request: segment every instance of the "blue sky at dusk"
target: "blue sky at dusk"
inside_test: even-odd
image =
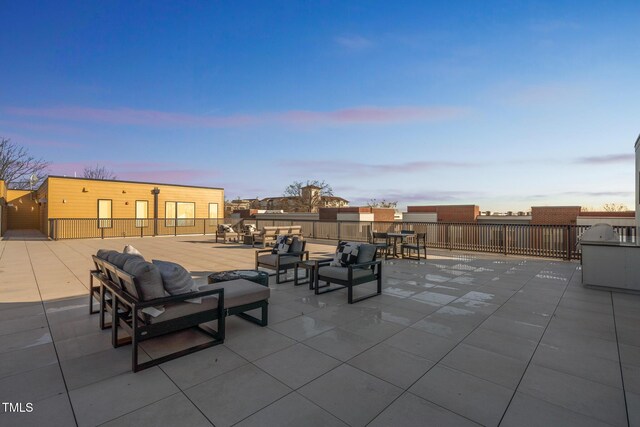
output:
[[[0,38],[0,133],[52,163],[50,173],[72,175],[99,161],[123,179],[225,187],[227,198],[278,196],[292,180],[327,180],[338,194],[358,206],[371,198],[397,200],[401,206],[425,204],[479,204],[482,210],[528,210],[531,205],[579,205],[596,207],[612,202],[634,206],[633,146],[640,130],[640,1],[458,2],[325,1],[185,2],[37,2],[0,0],[3,29]]]

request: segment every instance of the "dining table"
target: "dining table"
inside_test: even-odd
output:
[[[397,233],[391,232],[393,233],[387,233],[387,237],[390,239],[393,239],[393,249],[392,256],[395,258],[399,258],[398,252],[397,250],[398,244],[398,240],[401,246],[402,245],[407,237],[414,236],[414,233]]]

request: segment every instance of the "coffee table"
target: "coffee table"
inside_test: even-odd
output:
[[[243,279],[251,281],[267,287],[269,286],[269,275],[267,272],[256,270],[227,270],[229,271],[224,271],[212,273],[208,276],[208,284],[240,279]]]

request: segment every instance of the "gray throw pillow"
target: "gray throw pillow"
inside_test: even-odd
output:
[[[158,267],[164,285],[164,289],[171,295],[177,295],[197,291],[197,288],[189,272],[178,264],[172,262],[157,260],[152,260],[153,264]]]
[[[141,296],[142,300],[146,301],[164,297],[165,293],[162,276],[161,276],[159,268],[155,265],[145,261],[139,257],[130,257],[125,263],[123,269],[126,272],[134,276],[134,280],[139,290],[142,294]]]

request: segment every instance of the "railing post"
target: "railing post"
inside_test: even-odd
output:
[[[505,257],[508,253],[507,232],[507,225],[505,224],[504,223],[502,227],[503,241],[503,250]]]
[[[174,236],[177,236],[177,214],[175,219],[174,217]]]
[[[207,219],[203,219],[203,235],[206,235],[206,223]]]
[[[104,239],[104,230],[105,228],[103,227],[99,230],[101,230],[101,238]]]
[[[338,239],[336,240],[340,241],[341,231],[341,222],[339,221],[337,221],[337,231]]]
[[[571,250],[571,243],[570,239],[571,235],[571,225],[567,225],[565,228],[565,232],[566,252],[566,261],[570,261],[572,257]]]
[[[452,250],[452,246],[450,240],[450,226],[448,223],[446,226],[446,244],[448,249],[451,250]]]
[[[312,238],[316,239],[316,221],[312,221]]]

